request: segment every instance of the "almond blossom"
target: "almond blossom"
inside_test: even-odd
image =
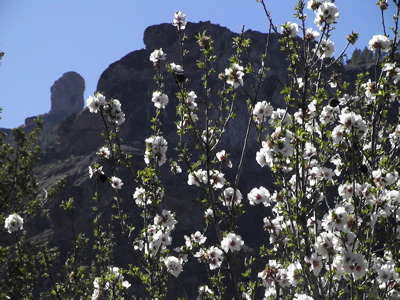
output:
[[[217,156],[218,161],[225,163],[226,163],[226,165],[230,168],[232,168],[232,163],[230,159],[229,160],[228,155],[225,150],[221,150],[221,151],[216,153],[216,158]]]
[[[368,48],[372,51],[379,49],[383,51],[384,52],[388,52],[390,49],[391,43],[389,38],[383,35],[374,35],[370,41],[369,42],[369,46]]]
[[[262,123],[266,121],[266,118],[271,116],[273,112],[273,108],[270,103],[266,101],[261,101],[263,102],[258,102],[254,107],[253,112],[253,116],[256,123]]]
[[[166,153],[168,146],[168,144],[166,140],[161,136],[155,136],[149,138],[145,140],[146,144],[145,160],[146,164],[150,164],[151,161],[156,161],[160,167],[162,165],[166,162],[167,159],[166,157]]]
[[[330,24],[335,23],[339,16],[339,13],[337,8],[335,4],[331,2],[325,2],[320,4],[316,12],[316,16],[314,22],[319,28],[322,31],[325,24],[329,25]]]
[[[198,290],[198,295],[197,300],[214,299],[215,294],[214,293],[207,285],[203,286],[200,286]]]
[[[257,188],[253,188],[247,196],[250,204],[252,205],[256,205],[262,203],[266,206],[269,206],[271,200],[270,199],[270,195],[269,191],[265,188],[261,186],[262,187]]]
[[[229,68],[225,69],[225,75],[227,79],[226,82],[234,87],[235,89],[240,86],[243,86],[243,78],[244,74],[243,71],[243,67],[238,65],[239,64],[234,64]]]
[[[111,153],[108,147],[104,146],[105,147],[101,147],[97,153],[99,155],[104,158],[108,159],[109,158]]]
[[[182,265],[181,261],[177,258],[173,256],[168,256],[164,261],[164,263],[167,268],[167,269],[173,276],[178,277],[178,276],[182,271]]]
[[[334,44],[335,43],[330,40],[327,40],[323,39],[325,40],[321,40],[319,44],[316,44],[315,49],[316,54],[317,54],[320,59],[327,58],[331,58],[335,52],[335,48]]]
[[[165,60],[166,59],[166,55],[163,51],[161,47],[160,49],[156,50],[155,50],[150,54],[150,58],[149,58],[153,63],[157,63],[161,60]]]
[[[196,100],[197,96],[194,91],[192,91],[187,94],[187,96],[186,101],[187,105],[190,110],[194,110],[197,106]]]
[[[111,182],[111,186],[116,189],[121,189],[121,188],[123,184],[122,180],[119,178],[114,176],[110,178]]]
[[[155,91],[154,93],[153,91],[152,102],[154,102],[154,106],[160,109],[161,109],[165,108],[169,101],[168,95],[165,94],[159,91]]]
[[[281,25],[281,33],[285,35],[287,35],[291,37],[296,37],[298,33],[298,27],[299,27],[297,23],[287,22],[285,24]]]
[[[240,235],[236,235],[235,233],[228,233],[223,239],[221,242],[221,248],[226,252],[230,251],[232,252],[236,251],[240,251],[241,247],[244,243]]]
[[[308,28],[305,33],[304,38],[305,40],[309,42],[313,42],[316,38],[320,36],[320,34],[316,31],[311,28]]]
[[[242,196],[241,192],[237,189],[231,188],[233,187],[228,187],[223,191],[223,195],[222,204],[225,206],[232,207],[241,203]]]
[[[395,85],[396,84],[397,84],[400,79],[400,68],[398,67],[396,67],[396,63],[386,63],[383,68],[382,71],[386,71],[386,76],[388,77],[392,77]]]
[[[180,30],[184,30],[186,26],[187,22],[186,17],[188,16],[180,11],[176,11],[174,15],[173,24],[175,26]]]
[[[216,247],[212,246],[206,252],[207,261],[208,261],[210,269],[213,270],[221,267],[223,259],[223,254],[222,250]],[[197,255],[196,253],[195,257]]]
[[[4,226],[8,231],[10,233],[23,229],[23,219],[17,214],[12,214],[8,216],[5,221],[5,226]]]
[[[316,254],[318,253],[313,253],[310,258],[306,257],[305,258],[305,262],[309,264],[312,271],[313,271],[314,275],[318,276],[323,266],[321,257]]]
[[[93,113],[97,113],[100,109],[102,107],[106,104],[106,100],[104,96],[100,93],[97,93],[93,96],[89,96],[89,97],[86,101],[87,107],[88,107],[90,112]]]

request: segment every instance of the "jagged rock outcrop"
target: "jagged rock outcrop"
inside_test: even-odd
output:
[[[169,24],[161,24],[147,28],[144,35],[145,49],[133,51],[118,61],[111,64],[100,77],[97,89],[108,97],[121,100],[123,110],[126,115],[126,121],[122,125],[119,133],[125,145],[135,153],[137,162],[143,164],[144,140],[152,134],[150,127],[150,121],[154,114],[154,105],[151,99],[152,92],[157,88],[154,79],[154,68],[149,59],[150,53],[156,48],[163,48],[167,55],[167,61],[179,63],[179,48],[178,39],[175,28]],[[104,141],[100,134],[102,130],[102,123],[98,114],[92,114],[85,108],[84,110],[65,119],[58,129],[59,139],[49,150],[43,161],[50,163],[56,162],[58,164],[70,157],[85,157],[95,152],[104,145]],[[199,79],[202,71],[197,68],[196,60],[201,59],[202,54],[193,36],[206,30],[209,35],[216,40],[215,47],[215,54],[218,58],[213,66],[217,72],[212,76],[211,92],[212,100],[217,100],[217,89],[223,85],[222,81],[218,79],[218,73],[223,72],[230,64],[228,59],[233,53],[231,47],[232,39],[236,34],[224,27],[206,22],[201,22],[197,24],[189,23],[185,32],[190,38],[185,41],[185,48],[189,50],[189,54],[185,58],[185,74],[190,80],[187,85],[189,89],[193,89],[202,98],[202,84]],[[280,102],[281,97],[276,86],[279,81],[285,81],[286,64],[284,55],[279,51],[278,37],[271,34],[269,44],[271,54],[267,61],[271,68],[266,82],[262,87],[259,94],[259,100],[267,100],[278,106],[283,106]],[[166,182],[167,193],[171,193],[166,203],[169,209],[176,211],[181,216],[180,223],[187,231],[197,228],[203,219],[195,220],[190,212],[197,207],[189,201],[185,201],[185,205],[181,205],[182,198],[174,195],[186,195],[186,199],[191,198],[188,189],[182,183],[188,179],[182,178],[180,182]],[[169,149],[173,149],[177,143],[175,107],[177,100],[174,96],[177,90],[171,75],[163,67],[162,71],[165,78],[165,91],[170,97],[170,101],[162,115],[163,126],[162,131],[169,144]],[[247,125],[246,102],[244,97],[238,97],[236,106],[236,110],[240,113],[230,129],[234,134],[226,135],[221,147],[225,147],[235,158],[242,148],[245,130]],[[245,192],[258,181],[268,175],[268,170],[259,168],[255,160],[256,143],[248,150],[249,162],[246,166],[241,187]],[[267,35],[248,30],[244,36],[253,39],[251,54],[255,62],[259,61],[258,53],[263,52],[267,39]],[[89,185],[87,170],[81,168],[81,172],[69,175],[80,179],[74,179]],[[128,193],[134,193],[133,186]],[[255,141],[255,132],[251,138]],[[244,228],[250,224],[243,224]]]
[[[65,73],[57,80],[56,80],[51,88],[51,110],[47,113],[40,115],[43,121],[43,128],[38,142],[42,149],[46,149],[50,145],[54,143],[57,138],[56,132],[61,122],[67,117],[82,110],[84,102],[85,81],[81,75],[75,72],[70,71]],[[32,130],[35,125],[34,121],[37,117],[37,116],[25,118],[25,128],[27,131]]]
[[[75,72],[71,71],[63,74],[59,79],[55,81],[51,88],[51,108],[49,112],[41,116],[45,125],[47,124],[52,126],[60,124],[63,120],[65,118],[77,112],[81,111],[84,105],[84,98],[85,82],[82,76]],[[37,117],[30,117],[25,120],[25,127],[30,128],[33,126],[33,120]]]
[[[82,76],[75,72],[68,72],[63,74],[61,78],[56,81],[51,88],[51,109],[49,114],[64,114],[66,117],[78,111],[82,110],[84,103],[83,95],[85,88],[85,82]]]

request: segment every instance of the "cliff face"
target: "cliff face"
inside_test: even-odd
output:
[[[84,86],[79,78],[64,74],[63,78],[57,81],[52,88],[53,95],[64,95],[53,102],[49,115],[58,112],[72,114],[59,125],[57,141],[48,148],[37,174],[43,188],[48,189],[61,177],[66,176],[67,187],[58,194],[55,200],[47,204],[50,210],[51,219],[47,222],[42,220],[36,222],[36,241],[49,240],[51,244],[58,245],[62,256],[71,249],[69,220],[66,213],[59,207],[62,200],[74,198],[77,209],[72,214],[75,230],[89,236],[93,233],[93,203],[91,199],[95,190],[95,180],[89,179],[88,166],[93,164],[97,159],[95,153],[104,143],[102,135],[102,122],[99,115],[89,113],[88,109],[79,110],[82,105],[81,94],[71,91],[69,83],[77,86],[79,91]],[[167,61],[180,64],[178,39],[175,28],[169,24],[162,24],[147,28],[144,34],[145,49],[134,51],[109,66],[100,77],[97,89],[108,97],[120,100],[127,118],[120,131],[124,149],[132,155],[132,164],[135,170],[144,167],[144,140],[151,135],[150,122],[155,110],[151,97],[156,87],[154,80],[154,68],[149,59],[150,53],[161,47],[167,54]],[[179,223],[174,235],[178,244],[184,244],[183,235],[193,233],[203,226],[203,216],[195,217],[193,212],[200,208],[189,199],[196,197],[197,192],[187,187],[186,182],[188,178],[184,176],[180,178],[163,178],[167,197],[164,207],[175,212]],[[213,66],[216,71],[212,78],[211,90],[212,100],[217,101],[216,90],[224,84],[216,77],[229,66],[228,58],[233,54],[231,49],[232,39],[236,34],[223,27],[206,22],[196,24],[188,23],[185,34],[191,37],[205,30],[215,41],[215,54],[218,58]],[[287,64],[284,56],[279,50],[278,38],[274,35],[270,37],[270,55],[267,60],[267,65],[271,68],[266,82],[261,88],[258,100],[267,100],[278,106],[282,106],[279,93],[276,87],[279,81],[285,81]],[[238,163],[238,154],[243,145],[244,131],[247,125],[246,100],[243,96],[236,100],[237,119],[230,129],[234,134],[226,135],[221,147],[232,153],[232,161]],[[166,79],[165,91],[169,96],[170,102],[163,113],[163,136],[167,139],[169,147],[168,157],[177,143],[175,106],[178,100],[174,97],[177,90],[170,74],[163,68],[163,74]],[[194,38],[190,38],[185,41],[185,48],[189,50],[184,62],[185,74],[189,80],[187,87],[202,98],[201,72],[196,65],[202,54]],[[259,168],[255,160],[256,146],[254,142],[248,152],[249,162],[245,167],[240,188],[244,196],[261,181],[265,186],[265,178],[271,178],[268,170]],[[249,238],[245,241],[250,248],[261,241],[255,230],[261,228],[261,219],[250,217],[239,224],[241,232]],[[100,210],[105,221],[109,221],[113,203],[112,189],[107,182],[100,186]],[[260,60],[256,53],[263,53],[267,39],[267,35],[252,31],[246,31],[244,36],[253,39],[250,56],[256,63]],[[127,201],[124,205],[131,221],[140,220],[139,209],[133,209],[132,195],[136,186],[126,184],[121,191]],[[115,230],[118,238],[118,262],[125,266],[131,256],[125,239]],[[192,284],[200,278],[194,265],[185,269],[184,284]],[[57,87],[60,82],[68,83],[62,88]],[[260,212],[254,210],[249,213],[256,215]],[[166,165],[164,172],[170,172]],[[71,108],[66,107],[65,103],[69,103]],[[251,138],[255,139],[254,131]]]
[[[83,107],[84,102],[83,95],[85,88],[85,84],[84,80],[78,73],[74,72],[68,72],[63,74],[63,76],[56,81],[51,88],[51,109],[49,114],[63,114],[67,116],[81,110]]]
[[[83,109],[84,99],[85,82],[82,76],[75,72],[70,71],[65,73],[58,79],[54,83],[50,89],[51,93],[51,108],[48,113],[41,115],[44,125],[55,126],[59,125],[63,120],[65,118]],[[36,116],[34,117],[30,117],[25,120],[25,125],[29,130],[33,125],[33,121]]]
[[[69,71],[71,72],[64,73],[59,79],[55,81],[51,88],[51,110],[47,113],[40,115],[43,122],[43,127],[38,142],[42,149],[45,149],[56,141],[57,137],[57,130],[62,121],[67,117],[82,110],[84,102],[85,81],[81,75],[75,72]],[[34,125],[34,120],[38,116],[34,116],[25,119],[25,129],[28,131],[33,129]]]
[[[129,53],[118,61],[111,64],[101,75],[96,89],[110,98],[121,100],[123,110],[126,115],[126,122],[122,125],[121,132],[122,137],[126,143],[139,142],[142,146],[144,141],[151,133],[148,125],[153,114],[154,107],[150,97],[156,86],[154,79],[154,69],[149,59],[150,53],[155,49],[163,48],[167,55],[167,61],[180,64],[178,39],[175,28],[169,24],[162,24],[149,27],[145,30],[144,41],[146,48]],[[206,30],[209,35],[215,39],[215,54],[219,59],[212,65],[216,71],[212,79],[211,95],[215,98],[217,89],[221,87],[222,82],[217,79],[218,73],[223,72],[229,65],[228,59],[233,53],[231,47],[232,39],[236,34],[224,27],[206,22],[195,24],[190,23],[184,33],[191,38],[185,40],[185,48],[190,51],[185,57],[185,74],[190,80],[187,87],[193,89],[200,98],[202,93],[200,78],[201,72],[196,65],[196,60],[201,59],[199,48],[193,36]],[[60,139],[55,152],[63,156],[83,154],[88,153],[89,149],[95,150],[101,145],[102,140],[95,136],[99,129],[99,122],[95,122],[96,115],[92,115],[85,109],[67,120],[59,128]],[[285,79],[286,60],[280,50],[276,36],[271,36],[270,41],[271,54],[267,60],[270,70],[267,81],[260,92],[260,100],[268,100],[279,106],[280,96],[276,87],[279,82]],[[170,97],[171,103],[167,107],[163,116],[164,127],[163,131],[168,137],[176,128],[173,122],[175,117],[174,96],[177,90],[170,74],[163,68],[163,74],[166,79],[165,91]],[[256,53],[262,53],[265,47],[267,35],[252,31],[246,31],[245,36],[253,39],[251,55],[256,62],[260,60]],[[240,143],[238,135],[229,137],[234,148]],[[246,108],[245,101],[237,101],[238,112]],[[91,145],[83,145],[88,135],[91,135]],[[241,126],[245,126],[244,122],[238,122]],[[74,144],[68,142],[73,140]]]

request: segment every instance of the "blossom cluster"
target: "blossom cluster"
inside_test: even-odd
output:
[[[339,16],[339,12],[336,6],[333,2],[322,2],[318,0],[309,0],[307,6],[307,8],[314,11],[316,15],[314,23],[318,26],[319,30],[323,31],[332,24],[336,23]],[[314,51],[319,59],[331,58],[335,52],[334,42],[328,39],[323,39],[318,42],[315,45]],[[298,36],[299,30],[299,24],[292,22],[287,22],[281,26],[281,33],[289,37],[294,38]],[[316,38],[320,36],[320,33],[316,31],[311,28],[307,28],[303,38],[305,41],[312,42],[316,40]]]
[[[225,71],[226,82],[235,88],[235,89],[240,86],[243,86],[243,75],[244,77],[243,67],[237,64],[234,64],[230,67],[232,68],[226,68]]]
[[[166,247],[172,244],[172,240],[171,233],[174,229],[177,222],[174,215],[168,210],[164,209],[160,214],[156,214],[153,219],[153,223],[148,226],[145,232],[143,232],[140,238],[135,241],[134,246],[135,249],[142,252],[147,256],[151,257],[155,257],[166,250]],[[188,260],[185,254],[178,257],[168,255],[163,262],[168,272],[169,272],[176,277],[182,272],[182,264]],[[179,248],[175,250],[179,253]]]
[[[194,257],[197,257],[198,261],[202,263],[208,263],[210,270],[214,270],[220,268],[224,260],[224,253],[230,252],[240,251],[240,250],[244,243],[240,235],[230,232],[222,239],[220,247],[212,246],[207,248],[202,246],[194,255]],[[198,237],[195,243],[196,246],[200,246],[204,243],[206,239],[199,233],[197,233]],[[186,239],[186,245],[192,248],[193,244],[192,238],[185,237]]]
[[[161,136],[155,136],[149,138],[145,140],[146,144],[145,160],[146,164],[150,164],[153,161],[157,162],[159,166],[163,165],[166,161],[166,153],[168,146],[168,144],[166,140]]]
[[[108,267],[109,271],[104,278],[96,277],[93,283],[94,288],[93,293],[91,299],[94,300],[101,299],[103,293],[106,292],[111,291],[114,293],[118,291],[118,287],[121,286],[123,290],[127,289],[132,285],[128,281],[124,280],[124,277],[120,268],[116,267]]]
[[[180,11],[176,11],[174,15],[173,24],[175,26],[180,30],[184,30],[186,26],[187,23],[186,16],[187,18],[186,14],[185,14]]]
[[[308,3],[308,8],[315,10],[316,16],[314,22],[319,28],[321,30],[323,30],[324,26],[330,25],[331,24],[336,23],[337,20],[339,16],[339,12],[335,4],[331,2],[326,2],[317,4],[315,0],[310,0]],[[318,7],[316,10],[314,9],[317,5]]]
[[[105,96],[98,92],[94,96],[90,96],[86,101],[88,109],[92,113],[96,113],[102,110],[107,116],[110,122],[114,124],[121,125],[125,120],[125,115],[121,109],[121,102],[116,99],[112,99],[107,103]]]
[[[199,170],[194,171],[193,173],[189,173],[188,178],[188,182],[187,180],[188,185],[193,185],[200,186],[200,184],[207,184],[209,181],[214,189],[221,189],[224,185],[226,180],[225,179],[224,174],[217,170],[213,170],[208,174],[206,170],[199,169]]]
[[[144,187],[136,187],[135,191],[133,195],[133,199],[135,199],[135,202],[138,206],[143,207],[143,206],[152,204],[156,202],[155,200],[161,198],[163,198],[164,194],[164,190],[160,187],[156,189],[153,193],[149,194]]]
[[[267,117],[271,117],[272,114],[274,109],[273,110],[273,106],[268,102],[266,101],[260,101],[262,102],[257,102],[253,110],[253,116],[256,123],[261,123],[265,122]]]
[[[306,183],[304,191],[307,201],[320,205],[329,197],[319,188],[323,182],[334,182],[335,176],[343,176],[343,169],[346,164],[346,154],[342,153],[343,149],[350,151],[356,142],[364,155],[362,172],[369,173],[373,182],[361,183],[356,181],[339,184],[337,190],[339,198],[335,200],[335,206],[329,209],[322,219],[311,218],[307,222],[309,234],[315,238],[311,254],[302,260],[293,261],[288,267],[283,268],[278,261],[270,261],[264,271],[259,274],[265,287],[265,297],[275,298],[278,284],[281,288],[298,286],[297,279],[303,276],[303,262],[317,276],[330,276],[331,280],[336,281],[365,278],[369,274],[374,274],[375,280],[381,289],[388,289],[389,293],[398,293],[394,285],[400,282],[398,274],[394,268],[395,263],[390,258],[394,256],[390,251],[386,251],[387,261],[374,254],[363,253],[361,247],[360,230],[373,234],[377,225],[387,218],[400,222],[400,184],[398,171],[379,168],[370,169],[371,163],[368,154],[371,150],[370,131],[368,121],[361,115],[354,111],[355,105],[361,100],[368,104],[378,101],[379,89],[384,89],[384,86],[376,86],[373,91],[366,89],[362,97],[345,95],[338,99],[332,100],[317,113],[318,107],[316,101],[310,101],[306,111],[299,110],[289,117],[298,124],[304,126],[304,130],[326,140],[330,138],[337,153],[332,155],[329,164],[319,160],[319,149],[316,144],[309,141],[304,142],[300,152],[294,146],[299,138],[286,127],[274,122],[269,123],[276,129],[263,143],[256,156],[257,163],[281,170],[283,176],[289,179],[284,196],[275,194],[271,196],[265,188],[255,188],[247,195],[251,205],[261,204],[272,207],[272,216],[264,217],[264,229],[269,233],[270,241],[276,251],[282,247],[288,247],[293,235],[299,237],[299,224],[285,217],[285,207],[289,204],[288,199],[296,197],[296,191],[302,183]],[[389,137],[389,145],[397,150],[399,130],[395,127],[385,135]],[[294,173],[293,161],[296,153],[301,155],[304,164],[296,166],[298,171]],[[381,149],[385,140],[379,139],[373,142],[375,149]],[[386,75],[388,80],[397,75],[388,71]],[[307,203],[297,202],[298,207],[305,205],[309,207]],[[364,213],[360,211],[359,205],[364,206]],[[375,266],[371,267],[370,261],[375,261]],[[300,237],[301,243],[306,242]],[[387,68],[393,70],[393,65]],[[327,135],[327,128],[331,129]],[[323,286],[327,287],[327,281]]]
[[[222,150],[218,152],[217,151],[216,156],[218,160],[219,161],[226,164],[229,168],[232,168],[233,165],[231,161],[228,157],[229,157],[229,154],[224,150]]]
[[[301,264],[298,262],[292,263],[285,268],[278,262],[275,260],[270,260],[267,265],[263,271],[258,273],[258,278],[260,278],[265,288],[265,293],[264,295],[266,299],[276,299],[277,295],[277,291],[276,286],[283,288],[291,286],[296,286],[298,282],[301,278]]]
[[[379,49],[383,51],[384,52],[388,52],[390,49],[391,43],[388,37],[383,35],[374,35],[372,39],[369,42],[369,49],[373,51],[374,50]]]

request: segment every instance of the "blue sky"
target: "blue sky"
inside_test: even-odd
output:
[[[101,73],[111,64],[132,51],[143,48],[143,33],[146,27],[161,23],[171,23],[175,11],[180,10],[186,14],[189,22],[208,21],[224,26],[238,33],[244,24],[246,29],[266,32],[268,24],[261,5],[254,0],[75,0],[0,0],[0,50],[5,52],[0,71],[0,106],[3,110],[0,128],[12,128],[24,123],[25,118],[46,113],[50,110],[50,86],[67,71],[75,71],[82,75],[86,83],[85,99],[94,92]],[[374,34],[382,34],[382,27],[380,21],[380,10],[374,5],[377,0],[335,0],[340,13],[336,32],[332,37],[338,52],[345,46],[345,37],[353,30],[361,34],[357,47],[363,49]],[[287,21],[294,21],[292,8],[297,4],[297,0],[265,0],[277,26]],[[313,23],[314,13],[309,11],[308,26],[316,29]],[[393,7],[386,13],[389,22],[394,12]]]

